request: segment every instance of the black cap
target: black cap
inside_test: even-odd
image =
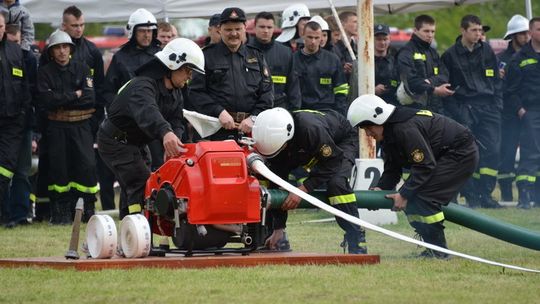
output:
[[[221,14],[220,17],[220,24],[222,24],[230,21],[239,22],[244,22],[246,21],[246,17],[244,11],[241,9],[236,7],[233,7],[229,8],[225,8]]]
[[[388,35],[390,34],[390,30],[388,26],[384,24],[376,24],[374,27],[374,35],[385,34],[383,35]]]
[[[209,21],[209,26],[218,26],[220,23],[221,15],[222,14],[218,13],[213,15],[212,16]]]
[[[482,28],[483,32],[486,33],[490,31],[491,27],[488,25],[483,25]]]

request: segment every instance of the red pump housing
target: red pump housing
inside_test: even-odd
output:
[[[185,199],[187,203],[187,219],[190,224],[226,224],[253,223],[261,221],[261,206],[259,182],[255,177],[249,174],[246,161],[248,150],[242,148],[234,141],[211,141],[192,144],[186,144],[187,152],[176,158],[170,159],[148,178],[145,191],[146,199],[166,185],[171,186],[177,199]]]

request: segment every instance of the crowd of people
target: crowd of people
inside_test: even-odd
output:
[[[15,0],[4,0],[4,12],[0,16],[0,59],[2,89],[0,93],[0,199],[2,224],[9,228],[29,224],[29,214],[37,221],[48,221],[54,225],[71,224],[77,199],[84,200],[84,221],[94,215],[98,192],[102,210],[116,209],[113,185],[117,180],[122,188],[118,208],[122,218],[143,208],[145,183],[151,171],[160,167],[166,159],[182,154],[184,143],[203,140],[183,118],[182,108],[189,109],[218,118],[223,128],[205,140],[223,140],[253,133],[258,151],[267,157],[271,169],[295,183],[304,192],[325,187],[332,206],[357,217],[356,197],[348,182],[358,148],[358,127],[364,127],[372,137],[381,141],[380,155],[385,161],[385,172],[377,189],[394,189],[401,178],[405,183],[394,197],[395,210],[405,210],[412,225],[426,241],[446,247],[440,206],[457,200],[460,193],[469,207],[502,208],[492,194],[498,180],[503,201],[512,201],[512,181],[516,182],[519,194],[517,207],[525,209],[540,205],[540,158],[540,103],[536,100],[540,94],[540,17],[530,20],[517,14],[508,23],[508,48],[497,56],[483,37],[487,28],[476,15],[462,17],[455,43],[440,56],[433,46],[437,22],[429,15],[416,16],[411,40],[400,49],[390,47],[390,27],[378,23],[373,28],[375,52],[375,95],[363,103],[374,107],[358,110],[350,105],[358,105],[357,70],[352,55],[358,53],[357,13],[344,10],[337,21],[333,16],[312,16],[305,4],[292,4],[281,13],[281,33],[275,38],[276,18],[271,12],[260,12],[255,17],[255,35],[246,34],[246,15],[241,8],[229,7],[209,19],[207,43],[202,49],[190,40],[178,37],[177,29],[170,23],[160,22],[148,11],[141,8],[132,13],[126,25],[128,40],[115,54],[106,72],[100,50],[84,36],[85,21],[83,12],[74,5],[63,10],[61,27],[52,33],[38,60],[33,50],[34,28],[28,11]],[[266,245],[269,250],[290,250],[285,230],[288,210],[296,208],[301,198],[290,193],[281,209],[268,212],[270,229]],[[353,254],[368,252],[362,227],[337,219],[345,233],[343,245]],[[39,154],[39,172],[30,180],[31,153]],[[385,119],[359,119],[355,110]],[[519,165],[515,168],[517,145],[520,149]],[[470,166],[455,162],[465,158]],[[342,24],[345,36],[339,31],[338,22]],[[398,147],[412,148],[403,152]]]

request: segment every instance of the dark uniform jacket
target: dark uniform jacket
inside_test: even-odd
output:
[[[435,87],[448,82],[448,72],[441,62],[437,51],[430,46],[430,44],[422,40],[417,36],[413,34],[410,41],[403,47],[399,51],[397,56],[398,74],[400,77],[401,81],[405,81],[412,93],[417,94],[427,93],[431,95]],[[424,79],[428,79],[431,83],[427,83]]]
[[[299,77],[302,96],[302,102],[301,109],[310,109],[314,110],[327,109],[333,109],[342,114],[346,114],[346,97],[348,93],[348,86],[338,57],[334,54],[321,48],[317,53],[309,55],[304,54],[302,50],[293,54],[293,68]]]
[[[269,69],[261,52],[252,46],[243,44],[236,53],[232,53],[222,41],[208,46],[203,50],[205,58],[205,75],[200,74],[194,75],[189,98],[191,103],[197,111],[210,116],[218,117],[223,110],[229,112],[243,112],[256,115],[263,111],[272,107],[274,98],[272,84]]]
[[[75,45],[70,61],[77,61],[84,62],[90,69],[93,80],[96,99],[96,103],[100,105],[104,105],[103,102],[102,93],[104,82],[104,67],[103,58],[101,53],[95,44],[84,37],[77,39],[72,38],[72,40]],[[43,66],[51,61],[51,58],[45,55],[40,56],[40,66]],[[47,54],[47,47],[42,54]]]
[[[343,41],[339,39],[332,49],[333,52],[337,55],[340,60],[342,66],[346,63],[351,63],[354,61],[353,60]],[[350,42],[352,48],[355,55],[357,55],[357,47],[356,43],[352,40]],[[331,37],[329,35],[329,41]]]
[[[31,98],[28,83],[28,76],[26,73],[23,52],[18,44],[8,41],[5,37],[0,43],[0,117],[13,117],[25,112],[30,104]]]
[[[386,92],[382,95],[380,97],[388,103],[395,105],[399,104],[396,97],[396,92],[399,82],[399,78],[397,72],[397,64],[395,56],[395,53],[387,52],[387,55],[383,57],[375,56],[375,85],[383,84],[386,88]]]
[[[536,111],[540,111],[540,54],[533,49],[530,41],[518,52],[513,56],[508,68],[508,73],[506,76],[506,91],[508,95],[508,100],[509,110],[516,114],[522,107],[528,110],[534,109]]]
[[[184,129],[182,122],[183,116],[183,100],[180,90],[169,91],[165,86],[162,79],[154,79],[143,74],[143,75],[135,77],[124,87],[120,91],[118,95],[108,109],[108,117],[105,123],[109,120],[115,127],[125,133],[126,137],[127,143],[135,145],[144,145],[155,139],[161,140],[165,134],[172,130],[181,139]]]
[[[290,48],[287,47],[280,43],[273,41],[267,44],[264,44],[260,42],[254,37],[249,44],[261,50],[268,65],[272,79],[274,90],[274,107],[282,107],[291,111],[299,109],[301,104],[301,97],[300,88],[297,75],[292,71],[292,58],[293,54]]]
[[[450,118],[424,110],[418,110],[406,107],[398,107],[384,125],[384,138],[382,142],[384,165],[384,171],[377,186],[384,190],[392,190],[400,180],[403,168],[410,169],[410,176],[399,191],[403,197],[409,199],[413,196],[419,194],[426,200],[444,204],[450,199],[444,191],[433,191],[424,185],[428,182],[432,183],[437,182],[432,180],[438,160],[446,153],[453,149],[455,145],[461,141],[472,140],[470,131]],[[443,186],[449,188],[453,186],[449,184]],[[475,169],[473,163],[471,172]]]
[[[456,42],[442,56],[442,60],[449,73],[449,80],[453,87],[460,86],[453,95],[445,99],[445,102],[451,102],[460,101],[472,104],[489,105],[494,105],[502,109],[502,82],[499,76],[498,69],[498,61],[493,51],[486,42],[479,41],[470,52],[461,42],[461,35],[456,40]]]
[[[499,67],[503,64],[505,72],[505,76],[503,79],[503,117],[517,117],[517,112],[513,112],[509,104],[509,98],[506,92],[506,88],[508,76],[509,63],[516,52],[512,44],[512,41],[509,41],[508,46],[505,50],[497,55],[499,63]]]
[[[95,97],[93,86],[93,82],[90,69],[85,63],[78,61],[71,61],[65,66],[61,66],[54,61],[52,61],[38,69],[38,83],[37,87],[39,96],[39,101],[47,111],[64,110],[82,110],[89,109],[94,107]],[[80,98],[74,93],[78,90],[82,90],[82,94]]]
[[[130,41],[123,45],[120,49],[113,57],[105,78],[104,93],[103,93],[106,104],[109,105],[114,99],[119,89],[128,81],[135,76],[135,71],[144,64],[154,58],[154,54],[161,50],[155,41],[150,46],[143,49],[138,47],[133,37]]]
[[[316,166],[316,170],[310,170],[309,176],[303,183],[307,190],[311,191],[322,185],[326,182],[341,169],[341,164],[345,157],[343,149],[339,146],[346,142],[350,142],[351,149],[358,151],[358,134],[357,130],[351,127],[345,117],[332,110],[318,111],[305,111],[301,110],[292,113],[295,124],[295,132],[293,137],[287,144],[286,148],[273,158],[269,159],[270,167],[275,173],[281,177],[286,179],[289,172],[299,166],[303,166],[310,169]]]

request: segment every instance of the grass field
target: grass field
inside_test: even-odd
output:
[[[0,269],[0,303],[275,303],[520,303],[540,303],[540,274],[518,272],[456,258],[447,261],[414,259],[422,249],[368,230],[369,252],[381,256],[381,264],[366,266],[269,266],[249,268],[219,268],[200,270],[139,269],[135,270],[111,270],[87,272],[33,268]],[[61,256],[66,252],[71,227],[51,227],[45,223],[10,230],[0,228],[0,258],[13,257]],[[445,224],[450,249],[506,263],[540,270],[540,252],[515,246],[450,223]],[[300,210],[290,213],[288,228],[291,244],[295,251],[336,253],[341,251],[338,245],[343,234],[335,223],[301,224],[302,221],[329,217],[327,213],[310,210]],[[509,208],[502,210],[478,210],[493,217],[540,232],[540,207],[527,211]],[[409,236],[415,235],[400,213],[399,224],[384,227]]]

